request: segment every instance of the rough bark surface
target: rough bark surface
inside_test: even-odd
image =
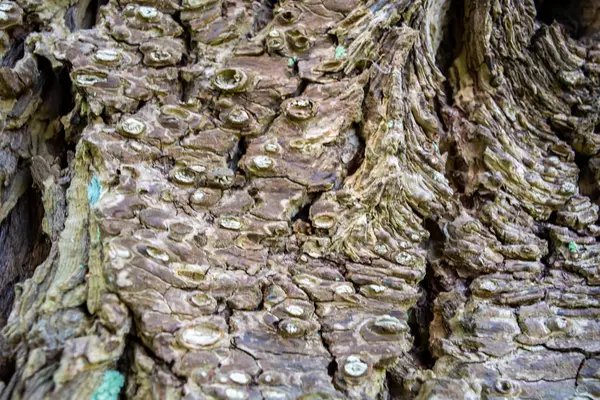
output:
[[[13,287],[16,299],[0,336],[0,399],[299,399],[600,399],[600,252],[598,216],[600,173],[600,6],[596,1],[470,0],[52,0],[0,1],[0,294],[0,311],[9,312]]]

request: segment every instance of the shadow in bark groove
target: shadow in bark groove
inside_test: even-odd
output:
[[[253,2],[253,7],[255,10],[255,17],[253,23],[253,31],[254,35],[260,31],[268,25],[273,18],[273,11],[275,7],[279,2],[278,0],[264,0],[260,1]]]
[[[586,35],[590,35],[600,31],[600,4],[595,0],[573,0],[569,1],[559,0],[536,0],[535,4],[537,12],[537,19],[542,22],[549,25],[555,22],[564,25],[567,30],[573,38],[578,39]]]
[[[96,24],[98,20],[98,15],[100,7],[108,4],[108,0],[89,0],[81,2],[77,5],[70,8],[65,15],[65,23],[71,32],[81,29],[92,29]]]
[[[435,359],[432,354],[429,347],[429,328],[434,316],[433,313],[433,302],[441,290],[436,279],[434,270],[431,263],[443,250],[443,245],[445,237],[437,223],[430,219],[425,220],[425,227],[429,232],[430,236],[428,241],[425,245],[427,252],[427,264],[425,277],[419,284],[421,290],[423,294],[415,306],[410,311],[408,320],[414,340],[413,347],[411,353],[415,360],[419,362],[421,367],[427,369],[431,369],[435,363]]]
[[[10,47],[2,59],[0,63],[0,67],[6,67],[13,68],[19,60],[23,58],[24,54],[24,44],[26,35],[15,35]]]
[[[408,322],[412,335],[414,339],[413,346],[411,353],[423,369],[431,369],[435,363],[435,360],[429,349],[429,326],[433,318],[433,303],[435,296],[433,289],[434,283],[434,275],[433,270],[428,263],[425,278],[419,283],[423,294],[414,307],[410,310]]]
[[[357,134],[358,142],[358,146],[354,155],[347,165],[347,177],[352,176],[360,167],[364,161],[365,157],[366,144],[364,139],[363,128],[362,124],[354,124],[353,128]]]
[[[35,269],[48,255],[50,246],[47,236],[42,231],[42,221],[44,214],[43,206],[40,193],[31,186],[19,200],[6,219],[0,225],[0,276],[0,327],[4,326],[11,309],[14,297],[15,285],[32,276]]]
[[[464,2],[460,0],[450,0],[443,16],[439,19],[442,23],[442,27],[433,27],[430,29],[441,29],[441,38],[436,53],[436,64],[445,77],[449,77],[449,70],[453,62],[459,55],[462,49],[462,39],[464,31],[464,25],[462,21],[464,14]],[[444,87],[446,94],[448,103],[452,105],[452,95],[449,83],[447,80]]]

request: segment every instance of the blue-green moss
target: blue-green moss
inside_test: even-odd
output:
[[[117,400],[121,389],[125,382],[123,375],[119,372],[114,370],[107,370],[104,374],[103,379],[101,384],[95,391],[91,396],[91,400]]]
[[[335,50],[335,59],[337,60],[346,56],[346,50],[344,46],[337,46]]]
[[[578,253],[579,249],[578,245],[574,242],[569,242],[568,247],[571,253]]]
[[[89,184],[87,185],[88,195],[88,200],[91,206],[92,205],[93,205],[99,200],[102,189],[102,186],[100,182],[97,177],[93,176]]]

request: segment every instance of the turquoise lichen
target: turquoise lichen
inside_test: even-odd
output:
[[[91,400],[117,400],[121,389],[125,382],[123,375],[117,371],[113,370],[105,371],[101,385],[94,392],[91,397]]]
[[[390,120],[387,125],[388,129],[391,129],[394,125],[395,121],[394,120]]]
[[[288,64],[287,62],[288,67],[293,67],[297,61],[297,57],[296,56],[292,56],[294,57],[288,58]]]
[[[337,46],[335,50],[335,59],[337,60],[346,56],[346,50],[344,46]]]
[[[102,186],[100,182],[97,177],[93,176],[89,184],[87,185],[88,195],[88,200],[91,205],[93,205],[99,200],[102,188]]]
[[[578,245],[575,242],[571,241],[573,242],[569,242],[568,247],[570,252],[573,253],[578,253],[579,249]]]

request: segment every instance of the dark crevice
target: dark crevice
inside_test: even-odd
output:
[[[351,176],[359,169],[363,162],[365,158],[366,143],[365,142],[363,130],[363,124],[354,124],[354,128],[353,128],[356,133],[358,141],[358,145],[355,153],[351,160],[348,163],[346,167],[347,171],[347,177]]]
[[[448,80],[445,80],[442,86],[443,95],[440,95],[436,97],[433,103],[433,109],[439,121],[442,126],[444,133],[448,130],[447,122],[443,112],[445,105],[451,105],[453,100],[451,85],[450,85]],[[445,145],[441,140],[440,143],[435,143],[438,147],[438,152],[443,153],[448,150]]]
[[[355,153],[350,161],[346,164],[346,178],[352,176],[358,171],[365,159],[366,153],[366,143],[364,129],[364,120],[368,112],[367,95],[365,95],[362,101],[361,108],[363,119],[359,122],[353,123],[352,128],[355,132],[358,143]],[[370,89],[370,80],[363,86],[363,93],[368,94]],[[343,186],[343,182],[340,182],[339,186]]]
[[[88,119],[86,115],[82,115],[81,110],[81,103],[75,105],[75,107],[68,116],[68,129],[65,133],[65,140],[68,147],[68,151],[72,151],[74,155],[76,143],[77,144],[84,130],[88,123]],[[66,167],[65,163],[62,168]]]
[[[435,363],[435,359],[432,354],[429,347],[429,328],[434,316],[433,313],[433,304],[435,299],[441,290],[435,276],[433,268],[430,261],[438,258],[442,254],[445,236],[437,224],[431,219],[425,220],[425,228],[429,231],[430,235],[428,240],[425,245],[428,260],[426,268],[426,273],[424,278],[419,284],[422,294],[416,305],[410,310],[408,317],[408,322],[414,341],[410,353],[422,368],[431,369]]]
[[[63,67],[57,74],[56,84],[59,86],[57,91],[61,94],[58,99],[58,114],[62,116],[67,114],[74,108],[75,104],[73,96],[72,83],[69,72],[69,68]]]
[[[43,118],[50,120],[65,115],[74,108],[74,101],[72,91],[72,83],[70,78],[68,69],[64,67],[58,71],[54,71],[50,61],[44,57],[37,56],[37,62],[42,86],[41,93],[42,104],[38,112]]]
[[[15,206],[0,225],[0,330],[4,327],[13,305],[17,284],[31,277],[35,271],[36,267],[45,260],[50,252],[51,244],[49,239],[42,229],[42,220],[44,216],[44,208],[40,193],[31,186],[20,198]],[[16,382],[16,360],[14,356],[14,351],[5,340],[4,336],[0,335],[0,382]]]
[[[553,211],[550,216],[546,224],[541,224],[535,227],[535,234],[540,238],[545,240],[548,244],[548,254],[541,257],[540,261],[543,265],[544,269],[542,272],[542,278],[549,277],[550,275],[550,266],[552,263],[552,255],[554,252],[550,236],[550,232],[548,228],[549,225],[555,225],[557,217],[557,212]]]
[[[183,33],[180,37],[180,39],[183,39],[186,49],[183,55],[182,59],[177,67],[182,67],[188,65],[190,62],[190,56],[192,53],[192,37],[190,31],[186,29],[186,25],[182,22],[181,17],[181,12],[179,11],[172,16],[174,21],[178,23],[183,29]],[[184,80],[180,78],[180,80],[183,84]],[[185,85],[184,90],[183,97],[185,94]]]
[[[304,206],[300,208],[298,212],[292,216],[291,220],[293,225],[298,220],[310,223],[309,215],[310,209],[314,201],[314,198],[311,198]]]
[[[447,163],[446,162],[444,175],[450,183],[455,193],[457,193],[460,197],[461,202],[467,201],[471,201],[470,196],[464,195],[469,179],[469,166],[468,164],[461,154],[455,143],[449,144]],[[454,131],[450,130],[449,135],[452,135]],[[468,208],[472,207],[464,204]]]
[[[563,25],[566,30],[573,38],[578,39],[585,35],[591,35],[600,31],[600,20],[598,20],[600,14],[597,14],[598,5],[597,0],[536,0],[535,3],[537,14],[537,19],[545,24],[549,25],[555,22]]]
[[[275,7],[278,3],[278,0],[262,0],[253,2],[252,7],[254,11],[254,16],[252,33],[253,33],[251,37],[255,35],[267,26],[272,20],[274,15],[273,11]]]
[[[89,29],[93,28],[96,24],[98,20],[98,15],[100,7],[108,4],[108,0],[91,0],[87,6],[85,10],[80,17],[79,29]]]
[[[598,180],[590,163],[594,161],[594,157],[590,155],[582,153],[576,150],[575,145],[580,138],[578,137],[576,132],[564,129],[556,128],[552,130],[558,138],[568,144],[572,148],[575,155],[575,163],[579,169],[578,182],[579,192],[581,195],[589,197],[592,201],[596,201],[600,196],[598,185]],[[574,116],[580,113],[577,107],[572,107],[571,111]],[[552,126],[552,121],[548,119],[548,124]]]
[[[401,376],[399,379],[391,374],[389,369],[386,374],[386,380],[390,395],[391,393],[390,399],[405,399],[412,398],[407,395],[406,391],[403,386]]]
[[[327,32],[328,36],[332,42],[333,46],[337,48],[340,44],[339,45],[339,40],[337,36],[337,35],[329,33],[328,34]]]
[[[421,368],[428,369],[433,367],[435,360],[429,348],[429,326],[433,318],[433,297],[431,288],[433,279],[433,270],[428,263],[427,268],[426,277],[419,283],[423,294],[414,307],[409,311],[408,322],[411,333],[414,339],[413,346],[410,352],[419,363]]]
[[[31,186],[27,191],[22,195],[13,209],[0,225],[0,328],[4,326],[13,302],[15,285],[32,276],[35,269],[48,256],[50,249],[50,242],[42,229],[42,221],[44,214],[43,202],[40,193]]]
[[[60,200],[55,199],[54,210],[45,210],[38,178],[45,179],[48,169],[36,170],[30,160],[21,159],[18,168],[27,172],[27,182],[29,186],[10,213],[0,226],[0,300],[0,328],[4,325],[12,306],[16,285],[31,277],[36,268],[49,256],[51,245],[50,239],[43,230],[42,223],[46,211],[51,213],[49,221],[60,223]],[[51,124],[70,111],[74,106],[70,77],[66,68],[54,72],[49,60],[41,56],[35,56],[39,73],[32,92],[39,94],[41,102],[35,117],[38,121]],[[37,147],[32,147],[32,155],[47,163],[50,168],[56,167],[57,171],[68,168],[70,153],[74,153],[74,145],[66,142],[64,129],[58,128],[52,137],[38,137],[35,142]],[[19,107],[14,107],[12,112],[19,113]],[[68,185],[68,180],[63,182]]]
[[[587,175],[593,180],[595,191],[594,189],[593,199],[596,204],[600,204],[600,156],[597,155],[590,158],[587,163],[586,167],[586,171]]]
[[[462,49],[462,39],[464,31],[464,25],[463,21],[464,13],[464,2],[459,0],[451,0],[445,14],[440,17],[441,27],[435,26],[429,27],[433,31],[436,29],[442,29],[442,39],[436,53],[436,65],[445,77],[449,77],[449,70],[453,62],[459,55]],[[447,98],[448,104],[452,104],[452,91],[447,80],[444,87]]]
[[[77,9],[77,7],[76,6],[73,6],[69,8],[65,14],[65,24],[71,33],[77,29],[76,13]]]
[[[291,218],[291,225],[295,233],[309,234],[313,233],[312,225],[310,219],[310,208],[318,198],[318,194],[309,194],[303,205]]]
[[[97,24],[100,7],[108,4],[108,0],[88,0],[86,1],[82,1],[78,4],[69,8],[65,14],[65,24],[71,32],[82,29],[91,29]]]
[[[227,19],[227,15],[228,5],[227,1],[222,1],[221,4],[221,17],[225,20]]]
[[[347,169],[347,177],[352,176],[361,166],[365,159],[366,153],[366,140],[364,130],[364,121],[368,113],[369,106],[368,103],[368,94],[370,90],[371,81],[369,79],[363,88],[363,93],[365,93],[362,100],[361,107],[362,117],[361,121],[353,124],[354,131],[355,131],[359,142],[355,154],[346,167]]]
[[[440,120],[446,129],[446,122],[442,112],[443,106],[444,105],[452,106],[454,103],[454,95],[450,81],[448,78],[449,70],[443,71],[442,72],[446,78],[446,80],[442,84],[441,88],[444,94],[443,101],[437,104],[438,116],[439,120]]]
[[[137,111],[141,110],[142,109],[148,104],[149,100],[139,100],[139,101],[137,105]],[[106,121],[109,122],[106,124],[110,124],[110,122]],[[104,118],[105,118],[104,114],[103,117]]]
[[[73,94],[73,90],[68,68],[64,67],[57,71],[53,70],[50,61],[43,57],[38,57],[37,61],[40,73],[43,77],[43,84],[41,96],[42,104],[38,111],[40,117],[52,121],[67,115],[73,111],[76,106]],[[45,141],[45,146],[49,154],[53,156],[58,163],[60,169],[68,168],[81,132],[84,128],[87,122],[86,118],[81,118],[76,109],[70,120],[70,131],[67,133],[61,123],[61,128],[53,137],[49,138]]]
[[[241,136],[240,140],[238,141],[237,145],[230,155],[228,163],[229,168],[234,171],[238,171],[239,167],[238,165],[240,160],[245,154],[247,150],[247,142],[245,136]]]
[[[124,337],[125,347],[121,356],[117,361],[116,370],[120,372],[123,376],[125,380],[124,388],[127,388],[131,377],[132,372],[132,366],[135,365],[134,345],[137,343],[135,339],[137,338],[136,326],[132,323],[131,329],[128,335]]]
[[[297,97],[302,96],[307,87],[309,83],[310,82],[306,79],[301,79],[299,84],[296,90],[291,96],[292,97]],[[297,71],[297,65],[295,65],[296,73]]]
[[[328,374],[329,376],[333,378],[338,368],[337,362],[334,357],[334,359],[328,364],[328,370],[327,368]]]
[[[586,357],[583,359],[582,360],[578,368],[577,372],[575,376],[575,388],[576,386],[576,389],[580,382],[579,378],[584,365],[586,365],[585,364],[589,357],[587,354]]]
[[[8,50],[4,55],[0,64],[0,67],[14,68],[16,64],[19,60],[23,58],[24,54],[25,44],[24,46],[25,40],[27,35],[24,33],[19,35],[14,35],[11,39],[11,46]]]
[[[6,359],[0,356],[0,382],[9,382],[14,375],[16,371],[16,360],[12,358]],[[0,336],[0,351],[3,352],[8,349],[3,348],[8,346],[6,343],[2,342],[2,338]]]
[[[575,162],[579,170],[578,182],[580,194],[589,197],[593,201],[597,200],[599,196],[598,189],[598,183],[590,167],[590,161],[592,157],[579,153],[577,153],[575,157]]]
[[[186,103],[189,99],[193,98],[191,91],[193,87],[193,86],[190,82],[185,79],[180,70],[179,75],[179,81],[181,86],[181,90],[179,100],[182,103]]]

